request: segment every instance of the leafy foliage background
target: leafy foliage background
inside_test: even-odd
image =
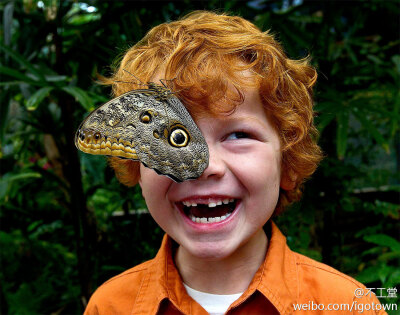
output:
[[[306,185],[304,199],[275,220],[287,236],[292,249],[333,266],[373,288],[400,288],[399,195],[400,139],[398,126],[400,101],[399,5],[397,1],[241,1],[100,1],[17,0],[1,2],[0,128],[1,162],[0,197],[1,215],[0,248],[1,314],[77,314],[82,312],[86,302],[95,288],[110,277],[155,255],[163,233],[146,212],[139,188],[128,189],[117,182],[103,158],[78,153],[73,144],[74,131],[87,113],[109,99],[110,90],[95,84],[96,73],[109,74],[116,59],[156,24],[176,19],[195,9],[228,11],[248,19],[264,30],[270,29],[284,45],[290,57],[300,58],[310,54],[319,72],[319,82],[316,88],[316,122],[321,133],[320,141],[326,156],[315,176]],[[398,299],[380,298],[383,303],[398,303]]]

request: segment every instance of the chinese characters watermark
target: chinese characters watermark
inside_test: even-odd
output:
[[[371,297],[372,294],[376,295],[377,298],[397,298],[397,289],[396,287],[393,287],[389,288],[368,288],[362,289],[364,288],[359,288],[355,289],[354,294],[355,297],[360,298],[364,296],[369,297]]]

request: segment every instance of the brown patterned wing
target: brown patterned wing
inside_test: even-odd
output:
[[[153,169],[158,173],[169,177],[178,182],[199,177],[207,166],[209,156],[207,144],[199,129],[182,103],[172,92],[165,93],[166,89],[158,86],[157,89],[135,90],[131,91],[111,100],[94,111],[83,121],[76,134],[75,143],[78,149],[89,154],[113,156],[141,161],[145,166]],[[164,91],[164,94],[160,95],[160,90]]]

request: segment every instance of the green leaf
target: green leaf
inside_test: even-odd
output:
[[[40,85],[39,82],[37,82],[33,80],[29,77],[22,73],[14,69],[10,68],[0,65],[0,73],[9,76],[19,79],[23,81],[23,83],[33,84]]]
[[[1,159],[4,152],[4,146],[3,148],[4,142],[4,136],[7,125],[9,113],[10,105],[10,94],[11,94],[9,90],[3,90],[3,91],[0,95],[0,102],[1,106],[0,107],[0,157]]]
[[[364,112],[360,111],[353,111],[355,115],[361,123],[365,129],[369,131],[369,132],[376,141],[379,144],[384,148],[386,152],[389,152],[389,145],[387,141],[384,138],[379,131],[366,117],[367,116]]]
[[[39,221],[35,221],[30,224],[27,228],[27,231],[30,232],[34,231],[36,228],[43,224],[43,220],[37,220]]]
[[[398,121],[399,121],[398,116],[398,115],[400,111],[400,92],[398,92],[396,97],[395,100],[393,111],[394,115],[392,115],[391,125],[390,132],[391,136],[394,137],[396,133],[399,128]]]
[[[36,172],[24,172],[26,173],[15,174],[8,176],[10,177],[5,178],[6,176],[3,177],[3,180],[5,180],[9,182],[17,180],[32,178],[40,178],[42,177],[40,173]]]
[[[0,82],[0,86],[6,86],[19,85],[27,82],[19,81],[6,81],[4,82]]]
[[[362,283],[366,284],[374,282],[379,280],[379,276],[378,271],[379,273],[380,267],[378,266],[372,266],[374,267],[369,267],[365,269],[360,273],[356,276],[356,280],[357,280]]]
[[[85,91],[75,86],[67,86],[62,88],[62,90],[75,97],[76,101],[80,103],[87,111],[91,111],[94,110],[94,106],[93,101]]]
[[[341,111],[337,116],[337,129],[336,138],[337,142],[336,144],[337,154],[339,159],[343,159],[345,155],[347,147],[348,128],[349,124],[349,113],[346,111]]]
[[[344,48],[345,48],[350,58],[355,65],[359,64],[358,63],[358,61],[356,55],[350,46],[345,44]]]
[[[386,283],[387,287],[393,287],[399,284],[400,284],[400,270],[396,269],[398,270],[395,270],[390,274]]]
[[[385,263],[391,260],[396,260],[400,259],[400,251],[392,251],[390,252],[389,252],[379,255],[378,260],[381,261],[385,262]]]
[[[398,75],[400,75],[400,55],[396,55],[391,58],[391,59],[394,64],[395,64],[395,68]]]
[[[40,80],[38,81],[45,81],[45,77],[44,76],[39,70],[35,69],[31,63],[24,57],[10,48],[1,44],[0,45],[0,49],[4,51],[12,58],[20,64],[25,68],[32,74]]]
[[[336,116],[336,115],[329,113],[324,113],[319,116],[318,116],[316,120],[317,122],[317,129],[320,131],[318,132],[322,132]]]
[[[338,100],[337,97],[335,102],[329,101],[321,101],[317,103],[316,102],[315,108],[314,108],[316,112],[323,113],[331,113],[331,112],[335,113],[342,102],[342,100]]]
[[[364,240],[368,242],[376,244],[381,246],[388,247],[392,250],[395,251],[400,251],[400,242],[393,238],[387,235],[383,234],[374,234],[372,235],[367,235],[363,237]]]
[[[26,104],[26,108],[29,110],[36,110],[38,106],[43,100],[44,98],[48,96],[53,87],[44,87],[35,92],[28,100]]]
[[[301,47],[309,47],[309,42],[306,41],[308,40],[303,39],[304,34],[301,33],[301,30],[297,29],[295,30],[282,23],[281,25],[280,23],[281,32],[288,36],[292,41]],[[299,33],[300,35],[300,36],[298,35]]]
[[[65,81],[69,78],[67,76],[63,75],[45,75],[45,78],[47,82],[60,82]]]
[[[9,46],[12,36],[13,21],[14,2],[10,2],[5,5],[3,15],[3,29],[4,43]]]
[[[8,193],[10,186],[14,181],[21,180],[26,180],[32,178],[40,178],[42,177],[40,173],[28,171],[29,172],[19,173],[20,174],[6,173],[0,180],[0,200],[5,198]]]

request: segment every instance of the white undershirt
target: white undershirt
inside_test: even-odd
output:
[[[230,305],[242,295],[242,293],[228,295],[224,295],[212,294],[199,291],[193,289],[184,284],[188,294],[190,296],[198,303],[211,315],[222,315],[226,312]]]

